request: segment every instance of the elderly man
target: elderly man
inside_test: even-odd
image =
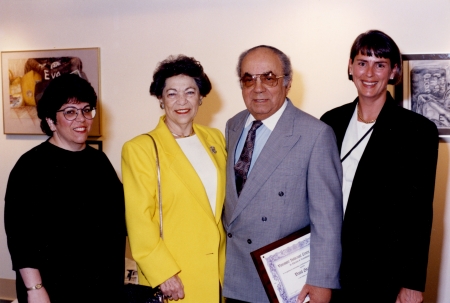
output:
[[[338,277],[341,254],[340,237],[342,218],[342,193],[341,189],[342,173],[335,137],[331,128],[317,119],[296,108],[287,97],[292,81],[292,70],[289,58],[277,48],[262,45],[247,50],[240,56],[237,69],[240,80],[243,98],[247,108],[229,120],[226,127],[226,136],[228,156],[226,200],[223,221],[228,237],[227,244],[225,277],[223,293],[228,303],[239,302],[269,302],[250,255],[251,252],[309,225],[311,229],[311,258],[306,284],[297,298],[301,302],[309,294],[311,303],[328,303],[331,296],[331,289],[339,287]]]

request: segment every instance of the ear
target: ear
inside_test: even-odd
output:
[[[46,118],[46,121],[51,131],[56,131],[56,128],[54,123],[52,119],[48,118]]]
[[[395,64],[392,70],[390,75],[390,79],[394,79],[397,74],[399,74],[399,68],[397,64]]]
[[[292,81],[292,79],[287,83],[286,88],[286,97],[289,92],[291,87]]]
[[[350,57],[348,64],[348,71],[351,76],[353,73],[353,63],[351,58]]]
[[[164,103],[162,99],[158,99],[160,106],[161,109],[164,109],[165,107]]]

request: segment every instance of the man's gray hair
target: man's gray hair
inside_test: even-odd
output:
[[[255,47],[254,47],[247,50],[242,53],[239,57],[237,67],[237,74],[240,79],[241,77],[241,67],[243,59],[251,52],[259,48],[266,48],[272,51],[277,55],[280,60],[282,64],[284,76],[283,86],[287,86],[288,84],[292,79],[292,68],[290,60],[288,56],[278,49],[274,47],[266,45],[260,45]]]

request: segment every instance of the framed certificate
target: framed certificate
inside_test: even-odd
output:
[[[310,258],[310,225],[304,228],[257,250],[251,252],[251,256],[258,272],[265,290],[271,303],[285,303],[296,302],[298,296],[306,282]],[[309,297],[304,301],[309,301]]]

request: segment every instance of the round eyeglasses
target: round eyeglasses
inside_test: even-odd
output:
[[[285,77],[284,75],[280,76],[276,76],[274,73],[270,72],[267,73],[259,74],[252,75],[247,73],[242,77],[241,76],[240,80],[243,86],[247,88],[252,87],[256,82],[258,77],[260,79],[262,84],[272,87],[276,86],[278,83],[278,79]]]
[[[79,109],[75,107],[68,107],[62,110],[55,111],[58,112],[63,112],[63,114],[66,120],[71,121],[75,120],[76,119],[78,115],[78,111],[82,111],[81,112],[84,118],[90,120],[94,119],[95,115],[96,115],[96,111],[95,107],[87,106],[83,107],[85,108]]]

